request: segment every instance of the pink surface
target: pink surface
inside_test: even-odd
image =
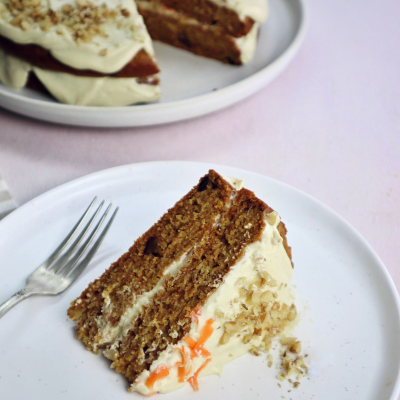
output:
[[[158,160],[180,160],[213,162],[247,169],[270,176],[304,191],[328,205],[350,222],[371,244],[385,263],[400,291],[400,284],[400,127],[400,3],[393,0],[384,2],[339,0],[332,2],[309,0],[310,26],[303,48],[288,69],[271,84],[252,97],[224,111],[191,121],[150,128],[110,130],[71,128],[51,125],[31,120],[0,110],[0,170],[17,202],[21,204],[58,185],[91,172],[127,163]]]

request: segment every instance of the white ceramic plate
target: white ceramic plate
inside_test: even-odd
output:
[[[288,240],[293,249],[297,297],[303,316],[295,334],[302,339],[311,367],[309,377],[302,380],[299,389],[293,389],[287,382],[278,387],[275,368],[267,368],[266,357],[247,355],[226,366],[221,378],[211,376],[200,379],[200,391],[194,394],[189,386],[161,398],[168,400],[181,400],[189,398],[203,400],[232,399],[279,399],[354,400],[397,400],[400,387],[400,319],[398,295],[389,275],[379,258],[361,236],[341,218],[321,203],[294,188],[257,174],[237,169],[206,164],[181,162],[160,162],[124,166],[92,174],[59,187],[27,203],[0,222],[0,293],[3,300],[21,288],[27,275],[44,260],[55,246],[65,235],[95,194],[120,206],[119,213],[107,237],[86,271],[72,287],[60,296],[29,298],[0,319],[0,399],[20,400],[137,399],[143,396],[128,393],[126,380],[110,369],[108,360],[88,352],[74,336],[73,323],[67,320],[66,311],[69,305],[91,281],[97,277],[131,245],[133,241],[195,184],[211,167],[224,174],[244,178],[246,186],[279,212],[288,229]]]
[[[72,106],[59,103],[44,95],[27,89],[17,91],[0,84],[0,106],[27,116],[47,121],[71,125],[101,127],[120,127],[153,125],[183,120],[213,112],[236,103],[259,90],[275,78],[289,63],[297,52],[304,38],[306,27],[306,16],[303,0],[269,0],[270,8],[270,16],[266,23],[261,27],[258,45],[255,57],[249,64],[241,67],[226,65],[214,60],[207,59],[167,45],[155,43],[155,50],[158,62],[162,71],[162,97],[158,103],[125,107],[94,107]]]

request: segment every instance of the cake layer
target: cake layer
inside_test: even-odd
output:
[[[46,70],[68,73],[76,76],[97,77],[111,76],[123,78],[132,77],[145,77],[159,73],[158,67],[153,58],[147,54],[144,50],[140,50],[121,70],[110,75],[90,70],[80,70],[72,68],[62,63],[53,57],[49,51],[37,45],[23,45],[15,43],[1,36],[0,37],[0,47],[8,53],[13,55],[36,66]]]
[[[211,336],[198,329],[199,317],[215,292],[226,284],[225,279],[238,262],[245,256],[247,247],[262,241],[267,215],[274,211],[249,191],[243,188],[238,193],[231,206],[221,217],[220,221],[208,233],[190,255],[185,264],[174,277],[169,277],[164,284],[164,289],[155,294],[150,303],[134,320],[130,329],[117,346],[113,346],[113,367],[134,384],[133,389],[138,389],[138,385],[143,382],[143,372],[146,382],[153,370],[152,364],[157,361],[163,352],[186,341],[193,352],[192,357],[207,357],[211,354],[204,347],[204,338]],[[282,237],[277,233],[275,240],[279,243],[286,259],[286,266],[291,270],[290,260],[284,249]],[[198,338],[197,347],[194,338],[187,338],[195,322],[198,337],[203,335],[203,339]],[[206,322],[208,332],[214,331],[212,318]],[[186,380],[202,366],[200,362],[187,375]],[[259,279],[260,285],[271,282],[264,276]],[[179,367],[183,367],[185,357],[183,353]],[[147,394],[151,394],[152,385],[147,385]],[[246,276],[241,276],[245,287]],[[280,222],[275,218],[276,225]],[[177,354],[182,352],[177,348]],[[140,375],[139,382],[135,382]],[[233,301],[232,297],[228,302]],[[247,278],[252,279],[251,275]]]
[[[253,25],[248,34],[237,39],[229,35],[222,29],[218,27],[205,24],[194,19],[190,19],[179,13],[166,7],[160,8],[157,3],[140,0],[137,2],[139,11],[142,15],[145,21],[148,30],[152,39],[161,41],[192,52],[198,55],[216,59],[225,63],[239,65],[250,61],[253,55],[257,38],[258,24]]]
[[[144,304],[161,293],[160,283],[168,278],[168,274],[176,274],[184,263],[187,255],[202,238],[205,233],[209,232],[221,214],[228,208],[235,193],[234,188],[212,169],[188,194],[175,204],[164,216],[133,244],[133,246],[98,279],[89,285],[79,298],[72,303],[68,313],[69,317],[77,322],[77,337],[83,341],[87,348],[95,352],[107,343],[111,343],[128,329],[132,319],[141,308],[134,308],[138,300]]]
[[[254,23],[254,20],[246,16],[243,21],[234,10],[216,4],[209,0],[160,0],[164,5],[200,22],[206,24],[222,28],[227,34],[237,38],[246,35],[250,30]]]

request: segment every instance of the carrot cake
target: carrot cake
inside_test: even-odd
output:
[[[54,0],[0,0],[0,82],[17,90],[25,86],[50,94],[61,102],[74,105],[99,106],[122,106],[155,101],[160,97],[159,74],[151,39],[158,40],[203,56],[216,59],[226,63],[238,65],[246,63],[253,57],[259,24],[267,18],[267,0],[135,0]]]
[[[89,285],[79,298],[73,301],[68,311],[69,318],[77,322],[77,337],[94,353],[101,352],[112,361],[111,367],[125,376],[130,383],[130,390],[150,395],[156,392],[165,393],[181,387],[187,382],[197,391],[199,376],[221,372],[224,364],[250,351],[257,355],[270,350],[273,338],[285,334],[297,314],[291,287],[292,273],[291,251],[286,238],[286,229],[278,214],[243,186],[240,180],[223,177],[211,169],[188,194],[179,201],[154,225],[134,243],[132,247],[98,279]],[[288,348],[282,354],[282,377],[290,373],[303,374],[307,368],[299,354],[301,345],[297,340],[283,336],[282,343]]]
[[[137,103],[155,101],[160,95],[158,70],[151,39],[133,0],[106,0],[102,1],[70,0],[0,0],[0,81],[6,85],[18,89],[27,85],[36,89],[48,92],[61,102],[76,105],[105,106],[122,106]]]

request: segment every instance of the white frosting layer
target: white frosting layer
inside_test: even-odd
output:
[[[119,16],[115,22],[107,22],[102,25],[106,34],[105,36],[97,35],[89,43],[75,41],[70,31],[64,25],[57,25],[44,32],[38,23],[32,23],[28,29],[24,30],[19,27],[9,24],[13,17],[6,11],[0,14],[0,35],[10,39],[14,42],[24,44],[36,44],[50,51],[51,55],[64,64],[76,69],[88,69],[107,74],[115,73],[124,67],[142,48],[150,55],[154,55],[153,47],[142,18],[137,11],[136,4],[131,0],[92,0],[93,4],[100,5],[104,3],[111,9],[115,9],[119,6],[129,12],[129,18]],[[74,0],[40,0],[44,7],[57,11],[66,3],[76,5]],[[0,6],[7,1],[0,0]]]
[[[28,78],[29,72],[33,71],[38,78],[52,95],[59,101],[67,104],[89,106],[125,106],[141,102],[149,102],[157,100],[160,96],[160,89],[159,85],[151,85],[138,83],[136,78],[122,78],[106,77],[96,78],[75,76],[70,74],[51,71],[35,67],[30,64],[12,56],[0,49],[0,81],[6,85],[16,89],[19,89],[25,86]]]
[[[267,0],[209,0],[221,7],[225,7],[233,10],[237,13],[242,20],[246,17],[250,17],[255,21],[260,23],[265,21],[268,15],[268,5]]]
[[[31,69],[31,65],[30,64],[10,55],[6,54],[0,47],[0,81],[6,85],[15,89],[19,89],[25,86],[28,78],[29,73]]]
[[[234,320],[242,311],[239,290],[244,287],[255,291],[260,290],[257,286],[247,287],[256,280],[260,273],[266,272],[277,282],[276,286],[267,288],[275,295],[275,301],[290,307],[294,301],[291,285],[293,270],[291,262],[283,246],[283,241],[277,229],[280,219],[278,215],[268,220],[274,224],[266,222],[264,230],[260,241],[254,242],[247,247],[243,256],[231,269],[218,289],[211,295],[202,308],[198,323],[192,322],[189,334],[194,340],[198,340],[200,331],[209,319],[213,319],[213,333],[205,343],[203,347],[211,353],[211,360],[205,368],[201,371],[199,376],[214,374],[220,375],[225,364],[244,354],[255,346],[259,346],[262,339],[261,336],[256,337],[246,344],[242,342],[243,337],[250,332],[245,327],[236,335],[231,338],[227,344],[219,345],[220,340],[224,332],[223,326],[225,322]],[[181,353],[175,348],[183,346],[188,359],[190,351],[186,342],[182,340],[175,346],[169,346],[151,366],[149,370],[142,372],[132,386],[133,390],[148,395],[154,392],[166,393],[181,387],[185,384],[178,382],[178,367],[174,365],[182,361]],[[149,389],[145,383],[150,374],[164,363],[169,369],[169,375],[161,380],[156,381],[153,388]],[[207,359],[199,355],[193,359],[190,373],[187,378],[191,378]],[[222,318],[216,316],[216,311],[224,313]]]
[[[259,25],[260,24],[255,22],[248,34],[239,38],[233,38],[237,46],[240,50],[241,54],[240,58],[242,63],[245,64],[249,62],[253,57],[255,51],[257,40]]]
[[[160,89],[158,85],[151,85],[138,83],[137,78],[121,78],[107,77],[95,78],[74,76],[70,74],[48,71],[34,67],[33,71],[39,79],[46,87],[53,96],[63,103],[84,106],[107,106],[112,107],[125,106],[137,103],[156,101],[160,96]]]
[[[240,179],[233,177],[229,176],[221,175],[226,182],[227,182],[238,191],[244,187],[244,181]]]

